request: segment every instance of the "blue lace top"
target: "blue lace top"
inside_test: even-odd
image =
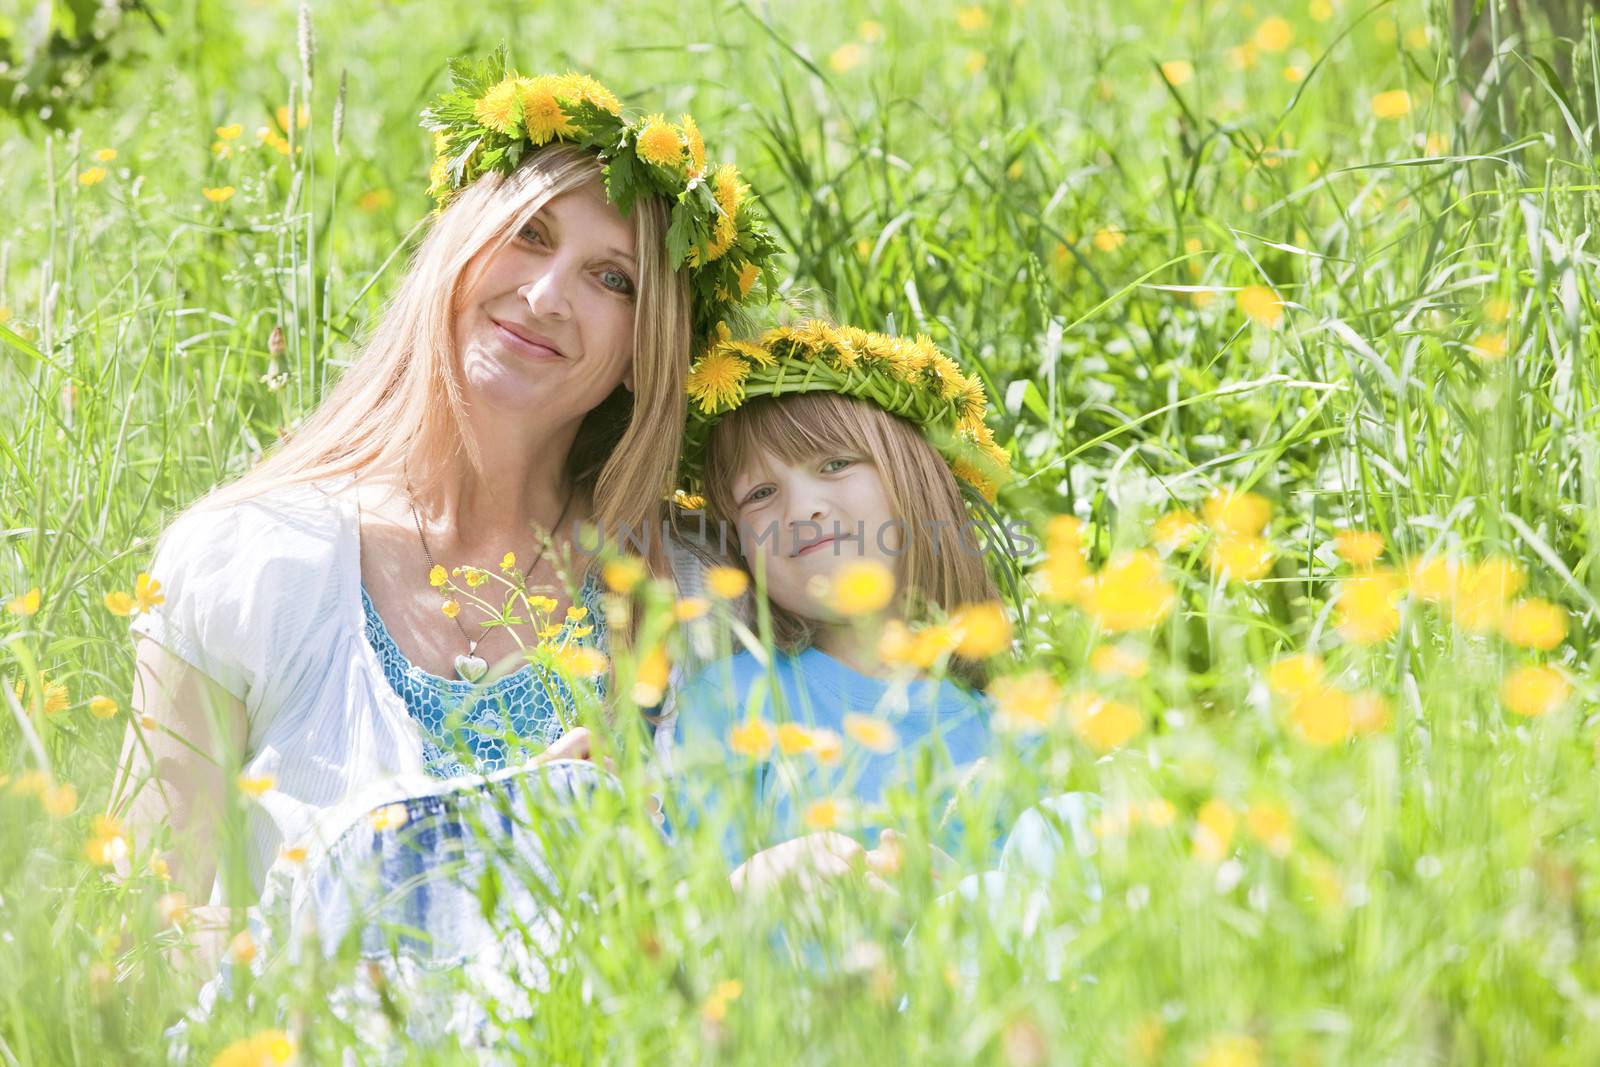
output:
[[[385,677],[424,732],[424,765],[428,773],[442,777],[489,773],[523,761],[559,737],[576,713],[576,702],[567,681],[552,672],[532,664],[477,687],[466,681],[438,677],[409,662],[393,640],[363,585],[361,590],[367,639],[376,651]],[[592,634],[566,640],[607,650],[609,643],[600,598],[599,581],[590,573],[580,590],[579,601],[590,613],[580,622],[564,621],[566,632],[578,626],[593,626]],[[464,762],[460,748],[470,749],[471,760]],[[604,697],[604,678],[595,683]],[[477,697],[470,707],[466,706],[476,687]]]

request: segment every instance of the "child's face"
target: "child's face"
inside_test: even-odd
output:
[[[768,595],[780,607],[809,620],[837,621],[825,602],[825,580],[845,564],[865,559],[880,561],[899,579],[899,557],[906,540],[876,465],[861,455],[845,453],[816,456],[794,465],[764,450],[733,479],[732,492],[741,547],[752,574],[765,565]]]

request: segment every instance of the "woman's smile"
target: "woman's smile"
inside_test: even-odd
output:
[[[554,360],[565,359],[565,353],[553,341],[522,326],[506,321],[490,318],[496,333],[505,347],[527,358],[541,360]]]

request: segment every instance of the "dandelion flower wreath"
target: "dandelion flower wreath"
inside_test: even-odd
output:
[[[661,195],[672,207],[666,247],[674,269],[687,269],[694,306],[694,330],[697,346],[715,338],[715,328],[734,307],[749,299],[759,280],[768,292],[777,284],[771,264],[779,251],[735,165],[708,161],[703,137],[693,118],[685,113],[676,124],[657,114],[628,119],[617,96],[593,77],[576,73],[524,76],[508,68],[503,47],[484,60],[458,59],[450,64],[451,87],[422,112],[422,124],[434,133],[435,153],[429,192],[443,206],[460,190],[491,170],[511,174],[529,153],[555,140],[595,149],[603,162],[607,197],[625,217],[640,195]]]
[[[913,340],[812,319],[768,330],[753,342],[734,339],[724,327],[718,338],[692,365],[686,384],[690,402],[682,477],[691,495],[700,495],[705,449],[714,423],[752,398],[829,391],[866,400],[917,425],[957,477],[991,505],[1010,474],[1009,456],[996,442],[986,422],[987,398],[982,383],[966,375],[956,362],[921,335]]]

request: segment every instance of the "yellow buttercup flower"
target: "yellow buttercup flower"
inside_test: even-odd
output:
[[[559,623],[549,623],[537,631],[537,636],[542,640],[550,640],[558,636],[564,631],[565,627]]]
[[[275,776],[269,775],[254,776],[240,775],[237,779],[237,785],[242,793],[251,797],[259,797],[275,788],[276,784]]]
[[[1486,633],[1498,627],[1507,609],[1509,599],[1519,593],[1526,583],[1526,575],[1515,561],[1502,556],[1492,556],[1480,562],[1463,567],[1457,576],[1449,603],[1452,618],[1459,627],[1471,633]]]
[[[637,136],[637,152],[640,158],[657,166],[669,169],[681,167],[683,163],[684,145],[681,131],[660,114],[654,114],[647,117]]]
[[[1285,18],[1274,16],[1266,19],[1258,25],[1252,36],[1253,45],[1262,52],[1274,54],[1283,52],[1291,45],[1294,35],[1292,26]]]
[[[646,567],[641,559],[631,556],[624,556],[608,562],[602,568],[602,577],[606,585],[615,592],[626,594],[630,593],[646,578]]]
[[[1356,567],[1371,567],[1384,551],[1384,539],[1381,533],[1369,530],[1347,529],[1338,531],[1335,536],[1335,546],[1337,554],[1347,562]]]
[[[732,727],[729,736],[729,747],[734,753],[753,759],[765,759],[770,753],[776,738],[774,728],[762,719],[751,719]]]
[[[862,560],[849,562],[840,568],[829,588],[829,603],[834,611],[845,617],[860,617],[874,614],[886,608],[893,599],[895,584],[893,575],[886,566],[873,560]]]
[[[709,603],[706,599],[699,597],[687,597],[674,602],[674,618],[680,622],[687,622],[696,620],[706,615],[709,610]]]
[[[1567,613],[1559,606],[1539,598],[1525,598],[1512,603],[1505,612],[1500,623],[1501,631],[1506,640],[1517,646],[1549,651],[1565,639],[1568,629]]]
[[[1062,704],[1062,693],[1058,683],[1047,671],[1031,670],[1020,674],[997,679],[988,689],[994,703],[996,723],[1003,728],[1020,732],[1037,732],[1051,726],[1060,715]]]
[[[1287,809],[1278,801],[1263,800],[1251,804],[1246,811],[1245,821],[1248,832],[1274,854],[1280,857],[1287,856],[1291,850],[1294,821]]]
[[[1384,120],[1396,119],[1408,115],[1412,108],[1412,101],[1409,93],[1404,88],[1377,93],[1371,100],[1372,113],[1378,118]]]
[[[107,147],[99,150],[94,153],[94,158],[100,162],[110,162],[116,160],[119,154],[117,148]]]
[[[1176,601],[1176,588],[1164,576],[1159,558],[1151,550],[1139,550],[1114,557],[1092,580],[1083,594],[1081,606],[1103,629],[1114,632],[1148,628],[1157,625],[1170,614]]]
[[[1090,747],[1102,752],[1121,747],[1143,730],[1143,718],[1136,709],[1125,703],[1104,698],[1094,693],[1086,692],[1075,695],[1068,703],[1066,711],[1073,729]]]
[[[998,654],[1010,648],[1012,631],[1011,623],[1001,603],[992,602],[963,606],[955,612],[952,623],[959,638],[955,651],[967,659],[984,659]]]
[[[1102,252],[1111,252],[1119,248],[1125,243],[1126,237],[1122,230],[1114,226],[1099,229],[1092,238],[1092,243],[1095,249]]]
[[[1352,727],[1352,702],[1349,694],[1332,686],[1318,684],[1309,686],[1295,695],[1289,714],[1291,723],[1302,738],[1313,745],[1324,747],[1343,741],[1350,735]]]
[[[1185,84],[1193,78],[1195,72],[1193,64],[1187,60],[1172,60],[1160,64],[1160,69],[1164,78],[1175,87]]]
[[[1270,689],[1279,696],[1295,696],[1321,683],[1324,672],[1324,660],[1315,654],[1302,653],[1282,657],[1273,662],[1267,672],[1267,682]]]
[[[235,964],[242,966],[247,965],[257,956],[258,947],[248,930],[242,930],[229,941],[229,955]]]
[[[845,735],[866,749],[882,754],[893,751],[898,744],[898,737],[892,726],[886,721],[878,717],[854,713],[847,713],[844,718],[843,727]]]
[[[1238,814],[1228,803],[1218,798],[1212,798],[1203,805],[1197,814],[1192,839],[1194,852],[1197,857],[1208,862],[1219,862],[1229,854],[1237,827]]]
[[[508,572],[515,568],[516,564],[516,557],[514,552],[506,552],[503,556],[499,566],[502,572]],[[430,584],[432,577],[430,573]]]
[[[204,198],[212,203],[221,204],[230,199],[235,193],[234,187],[229,186],[221,187],[204,187],[201,191]]]
[[[1402,590],[1398,576],[1388,569],[1370,572],[1339,582],[1335,596],[1335,605],[1338,616],[1337,627],[1341,636],[1352,643],[1366,645],[1388,640],[1398,630],[1400,618],[1398,603]]]
[[[1507,352],[1507,337],[1504,331],[1478,334],[1469,344],[1469,348],[1473,355],[1482,360],[1492,362],[1503,360]]]
[[[89,700],[88,709],[96,718],[109,719],[115,716],[119,709],[117,702],[108,696],[96,695]]]
[[[112,613],[119,616],[128,616],[133,613],[135,607],[133,598],[129,593],[118,590],[104,594],[103,601],[105,608]]]
[[[242,133],[242,124],[234,123],[217,127],[214,132],[219,139],[223,141],[229,141],[234,140],[240,137]]]
[[[37,586],[24,593],[9,600],[7,604],[7,612],[12,615],[25,616],[32,616],[40,610],[43,595]]]
[[[94,816],[91,835],[84,847],[85,856],[91,864],[98,866],[109,866],[126,857],[130,851],[118,821],[108,816],[101,814]]]
[[[837,73],[845,73],[860,65],[865,55],[865,50],[859,42],[851,41],[841,45],[832,52],[829,57],[829,65]]]
[[[964,31],[973,32],[983,29],[990,23],[989,14],[983,6],[974,4],[960,8],[956,14],[956,20],[959,27]]]
[[[1514,713],[1527,717],[1541,716],[1555,710],[1565,703],[1571,692],[1571,684],[1561,672],[1553,667],[1538,665],[1527,665],[1514,670],[1503,680],[1500,691],[1501,701]]]
[[[809,803],[803,815],[803,822],[808,829],[815,831],[825,831],[832,830],[844,824],[847,820],[848,804],[844,801],[832,798],[826,798]]]
[[[1152,530],[1154,544],[1162,550],[1170,552],[1187,545],[1198,539],[1202,532],[1199,521],[1192,511],[1179,508],[1162,515],[1155,523]]]
[[[830,729],[817,729],[810,732],[810,753],[820,763],[826,765],[837,764],[842,757],[842,737]]]
[[[604,674],[609,669],[609,661],[604,653],[590,646],[582,645],[570,645],[556,651],[555,656],[558,666],[567,673],[578,677],[593,678]]]
[[[459,602],[453,599],[446,599],[441,605],[441,612],[447,617],[453,619],[457,618],[461,609]]]
[[[1273,289],[1258,285],[1250,285],[1238,291],[1235,298],[1238,307],[1249,319],[1269,328],[1277,326],[1283,318],[1284,312],[1281,298]]]
[[[1220,534],[1259,535],[1270,520],[1272,511],[1270,503],[1262,496],[1253,492],[1226,488],[1218,490],[1207,499],[1204,506],[1205,521]]]
[[[95,185],[103,181],[107,175],[106,168],[96,166],[88,168],[80,173],[78,177],[80,184],[87,187]]]
[[[785,722],[778,725],[776,732],[776,741],[780,752],[785,755],[796,755],[811,751],[813,739],[810,731],[796,723]]]
[[[1421,560],[1413,560],[1407,563],[1407,584],[1412,593],[1426,600],[1437,602],[1446,600],[1453,594],[1461,566],[1455,560],[1444,557],[1429,557]]]
[[[373,829],[379,832],[383,832],[400,829],[405,826],[408,820],[407,808],[402,804],[394,803],[377,809],[369,815],[369,821]]]
[[[1102,645],[1094,649],[1089,658],[1090,669],[1096,673],[1133,679],[1143,678],[1148,670],[1148,660],[1144,655],[1126,650],[1117,645]]]
[[[47,815],[53,818],[64,818],[77,809],[78,799],[75,787],[69,782],[56,785],[45,785],[39,792],[41,806]]]
[[[1220,577],[1239,582],[1251,582],[1265,576],[1271,570],[1275,552],[1270,543],[1258,536],[1248,535],[1227,535],[1213,541],[1208,554],[1208,561],[1214,573]]]
[[[211,1063],[211,1067],[277,1067],[291,1062],[295,1056],[296,1046],[292,1038],[282,1030],[271,1029],[262,1031],[250,1037],[234,1042],[223,1049]]]
[[[706,577],[706,587],[715,597],[725,600],[733,600],[743,595],[749,586],[749,579],[747,574],[739,568],[727,566],[715,566],[708,571]]]
[[[161,583],[153,578],[147,573],[140,573],[136,578],[134,594],[134,599],[139,613],[146,613],[165,602],[165,597],[161,590]]]

